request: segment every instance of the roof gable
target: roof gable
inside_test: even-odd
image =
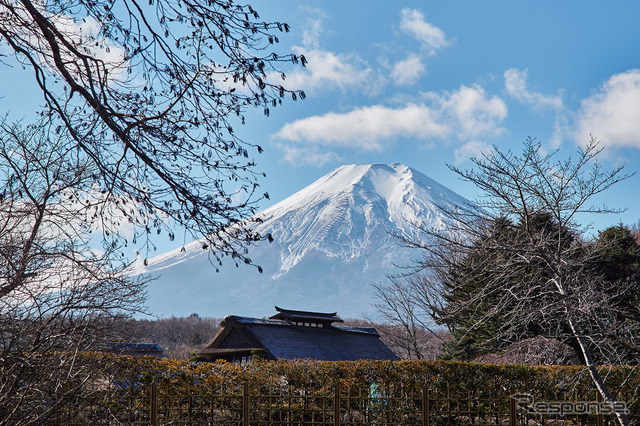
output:
[[[239,327],[235,324],[229,327],[229,332],[224,335],[217,343],[216,347],[221,348],[253,347],[259,347],[259,342],[249,336],[244,331],[242,327]]]
[[[199,355],[209,356],[248,353],[256,349],[263,349],[261,344],[248,330],[241,326],[238,322],[239,317],[231,316],[226,316],[221,323],[221,327],[214,337],[204,348],[199,351]]]

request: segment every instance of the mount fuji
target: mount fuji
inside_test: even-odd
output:
[[[147,302],[151,313],[162,316],[184,316],[194,313],[204,316],[221,317],[229,314],[261,317],[271,313],[275,304],[290,309],[338,313],[344,318],[360,318],[364,315],[375,316],[373,283],[385,281],[387,275],[399,272],[398,265],[407,265],[421,253],[401,246],[394,234],[417,237],[414,224],[420,223],[427,227],[444,228],[446,220],[437,206],[468,205],[467,200],[416,170],[398,163],[390,164],[343,165],[286,199],[257,214],[264,220],[254,227],[261,235],[272,234],[274,242],[263,241],[249,248],[249,257],[264,270],[260,274],[255,267],[224,263],[217,274],[200,242],[196,241],[148,260],[148,266],[136,265],[136,273],[145,273],[157,278],[149,284]]]

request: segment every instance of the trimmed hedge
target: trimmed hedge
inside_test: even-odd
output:
[[[319,362],[310,360],[276,361],[255,360],[243,365],[220,361],[213,363],[199,363],[146,357],[140,358],[120,356],[117,363],[105,363],[111,366],[117,365],[117,371],[103,371],[104,375],[143,384],[156,383],[180,390],[195,392],[224,384],[248,382],[253,385],[262,385],[268,383],[286,383],[288,387],[311,390],[339,384],[344,387],[367,387],[372,383],[418,391],[425,387],[440,391],[447,389],[463,392],[489,392],[495,394],[513,389],[541,395],[565,394],[581,401],[596,391],[586,369],[580,366],[548,366],[498,365],[448,361],[396,361]],[[634,407],[638,407],[640,383],[640,368],[632,366],[603,367],[599,368],[611,392]],[[96,354],[92,357],[105,357],[114,355]]]
[[[464,395],[468,393],[474,397],[492,400],[500,397],[500,404],[508,404],[508,396],[513,392],[523,392],[533,395],[536,401],[555,400],[594,401],[596,397],[595,389],[585,368],[578,366],[548,366],[496,365],[446,361],[397,361],[318,362],[309,360],[279,361],[256,360],[243,365],[224,362],[199,363],[147,357],[139,358],[106,354],[87,354],[82,361],[95,365],[96,383],[109,384],[108,388],[117,390],[119,396],[109,404],[109,414],[120,419],[126,410],[137,407],[136,416],[143,425],[148,408],[150,384],[156,383],[159,397],[174,401],[177,409],[191,410],[191,402],[217,394],[240,396],[227,398],[230,410],[240,411],[244,383],[248,383],[252,395],[302,395],[324,397],[331,394],[336,384],[352,395],[368,395],[373,384],[385,396],[378,402],[384,403],[384,398],[397,398],[409,401],[419,399],[423,389],[442,395]],[[631,366],[616,367],[600,367],[609,389],[619,400],[627,403],[633,421],[640,421],[640,368]],[[273,405],[265,404],[265,412],[273,412]],[[92,406],[91,401],[84,401],[83,406]]]

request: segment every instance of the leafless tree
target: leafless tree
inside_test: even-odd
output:
[[[134,0],[0,0],[0,38],[4,65],[14,61],[33,77],[43,96],[41,122],[33,126],[0,125],[0,167],[2,192],[0,201],[0,418],[3,423],[46,423],[66,403],[88,389],[91,369],[77,357],[81,352],[98,348],[114,334],[112,319],[141,309],[145,281],[124,276],[123,247],[142,236],[148,249],[151,235],[165,231],[173,240],[175,227],[184,228],[190,236],[207,238],[207,247],[218,262],[227,254],[237,262],[251,263],[244,246],[260,238],[244,220],[253,213],[261,196],[252,151],[263,151],[256,143],[244,143],[234,131],[248,108],[262,108],[266,115],[286,97],[304,98],[304,92],[286,90],[281,84],[285,76],[275,67],[281,62],[306,63],[304,56],[278,55],[272,48],[280,33],[290,30],[287,24],[261,21],[255,9],[228,1],[155,0],[147,3]]]
[[[632,234],[637,243],[640,244],[640,221],[639,221],[634,224],[631,225],[631,228]]]
[[[195,313],[187,317],[181,317],[161,318],[153,320],[147,319],[125,319],[119,328],[132,333],[131,338],[138,342],[156,343],[162,346],[164,355],[170,358],[183,359],[188,359],[198,350],[205,346],[216,334],[220,327],[220,319],[201,317]]]
[[[171,240],[175,237],[171,223],[187,230],[192,236],[209,238],[202,248],[209,248],[219,263],[221,256],[230,255],[237,261],[250,263],[243,247],[261,237],[238,223],[255,212],[255,203],[262,197],[257,180],[261,173],[255,171],[254,152],[263,150],[256,143],[245,143],[234,132],[233,126],[244,122],[244,112],[251,107],[263,108],[265,115],[286,97],[304,98],[304,92],[287,90],[282,85],[285,75],[275,67],[283,61],[305,64],[304,56],[277,53],[271,48],[279,41],[277,33],[290,31],[286,23],[261,21],[257,12],[250,6],[239,5],[230,0],[156,0],[143,2],[136,0],[0,0],[0,39],[4,47],[27,72],[31,72],[44,97],[44,116],[51,121],[56,132],[64,133],[75,142],[77,150],[68,152],[91,164],[97,177],[96,184],[119,203],[118,207],[125,221],[136,223],[143,237],[166,230]],[[106,231],[112,234],[119,230],[115,227]]]
[[[426,289],[414,280],[421,280],[420,276],[410,276],[391,276],[388,283],[377,283],[373,285],[378,302],[374,305],[382,319],[376,325],[388,345],[403,359],[413,360],[434,359],[440,352],[444,343],[450,340],[450,335],[443,326],[435,324],[426,301],[430,300],[421,293]]]
[[[352,319],[345,319],[343,325],[351,327],[373,327],[379,334],[381,339],[400,359],[407,360],[434,360],[440,352],[442,348],[442,343],[449,340],[448,331],[442,328],[433,332],[418,325],[411,329],[410,335],[405,325],[398,323],[387,317],[382,318]]]
[[[593,382],[605,400],[614,403],[615,398],[596,368],[598,362],[621,363],[637,357],[640,341],[639,288],[637,282],[608,281],[595,266],[604,247],[588,234],[589,227],[579,224],[590,214],[615,213],[615,209],[592,205],[596,196],[627,177],[620,167],[606,171],[596,159],[602,148],[593,140],[573,158],[556,162],[557,152],[545,153],[539,143],[527,139],[522,155],[496,149],[474,160],[475,168],[467,171],[451,167],[461,178],[474,184],[483,194],[475,205],[444,209],[450,220],[447,230],[422,229],[424,238],[420,241],[404,239],[404,244],[421,249],[424,255],[408,280],[399,279],[378,291],[385,297],[381,303],[387,311],[405,294],[410,295],[414,315],[448,325],[454,335],[457,325],[464,324],[464,334],[484,333],[494,347],[501,347],[536,335],[557,339],[572,346],[588,370]],[[616,413],[619,424],[630,424],[625,413]]]
[[[96,179],[94,165],[78,156],[74,145],[63,138],[52,139],[45,126],[22,127],[3,123],[0,127],[0,280],[0,424],[45,424],[72,399],[91,391],[90,381],[98,364],[88,364],[80,358],[85,351],[99,350],[113,336],[111,324],[114,317],[140,311],[143,304],[145,279],[125,277],[121,272],[123,264],[118,246],[109,241],[98,251],[90,239],[100,220],[94,211],[103,194],[93,186]]]

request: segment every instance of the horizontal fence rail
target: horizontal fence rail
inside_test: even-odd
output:
[[[160,384],[106,387],[103,394],[93,400],[71,405],[58,413],[54,423],[62,425],[89,424],[164,425],[337,425],[426,425],[430,426],[451,425],[510,425],[614,425],[614,415],[597,411],[602,401],[596,392],[583,396],[582,402],[569,404],[573,399],[564,394],[529,395],[513,389],[492,393],[488,391],[455,391],[446,386],[436,389],[425,388],[417,389],[371,382],[369,386],[349,386],[337,384],[315,388],[295,386],[284,383],[251,384],[247,382],[222,383],[205,391],[188,392]],[[565,414],[531,412],[532,408],[560,406],[559,401],[565,401]],[[632,417],[632,421],[640,421],[640,416]]]

